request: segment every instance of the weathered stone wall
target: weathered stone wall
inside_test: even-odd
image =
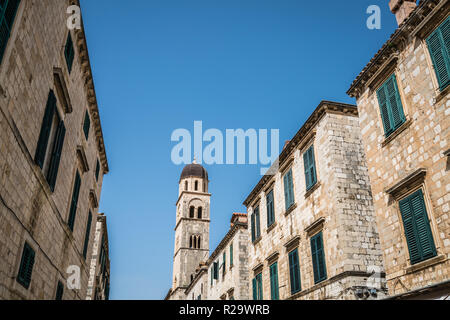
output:
[[[280,171],[261,188],[259,195],[255,196],[248,206],[248,215],[251,216],[255,207],[259,205],[260,209],[261,239],[250,245],[249,256],[250,279],[262,270],[263,280],[263,299],[271,299],[270,290],[269,257],[278,255],[278,278],[280,299],[355,299],[355,288],[367,286],[367,278],[373,269],[382,273],[382,256],[375,221],[367,169],[362,147],[358,119],[355,114],[346,114],[342,112],[330,112],[325,114],[312,130],[305,136],[306,140],[294,148],[292,155],[281,166]],[[322,229],[328,280],[314,285],[313,268],[311,255],[310,238]],[[299,251],[300,269],[302,291],[292,296],[290,290],[288,251],[296,247]],[[314,147],[318,182],[313,191],[307,192],[304,171],[303,154],[314,142]],[[295,199],[295,209],[291,212],[286,212],[284,195],[283,174],[292,167]],[[267,228],[266,193],[274,189],[275,215],[275,227]],[[284,247],[291,241],[295,242],[297,236],[298,245]]]
[[[101,169],[98,184],[95,177],[96,160],[100,158],[96,136],[102,130],[93,126],[95,121],[91,121],[90,135],[87,143],[82,129],[85,113],[89,104],[85,84],[85,69],[81,68],[78,48],[75,44],[75,57],[72,71],[69,76],[63,52],[69,30],[66,26],[68,1],[51,0],[47,1],[21,1],[6,51],[0,66],[0,161],[0,299],[54,299],[58,281],[64,283],[68,276],[66,269],[72,265],[81,267],[81,289],[72,291],[65,287],[63,299],[84,299],[87,288],[89,267],[82,255],[89,209],[95,218],[97,209],[88,198],[91,188],[99,202],[103,173]],[[54,67],[61,68],[73,109],[72,113],[65,113],[61,105],[61,97],[57,94],[57,109],[63,120],[67,131],[65,137],[55,191],[52,193],[41,170],[33,161],[50,88],[56,92],[54,81]],[[25,290],[16,280],[25,240],[35,249],[36,255],[30,288]],[[82,181],[75,224],[73,233],[67,226],[71,196],[77,168],[80,172]],[[84,146],[89,171],[84,173],[76,152],[78,145]],[[77,38],[72,30],[72,39]],[[93,239],[94,226],[90,234]],[[91,250],[91,243],[88,253],[88,258]]]
[[[443,153],[450,148],[448,143],[450,134],[449,123],[450,109],[449,88],[443,92],[440,91],[426,42],[419,37],[411,37],[405,48],[400,53],[393,71],[386,70],[381,73],[385,79],[395,72],[403,106],[407,121],[402,131],[389,139],[385,138],[376,91],[367,88],[358,98],[357,102],[360,115],[360,123],[367,157],[378,227],[384,258],[390,295],[395,295],[447,280],[450,276],[450,268],[448,260],[450,252],[450,241],[449,206],[450,196],[449,159]],[[426,177],[419,187],[423,190],[435,243],[438,253],[438,257],[415,267],[411,265],[405,236],[403,230],[403,224],[397,200],[388,195],[385,191],[421,167],[426,169]],[[439,22],[432,19],[430,23],[437,26]]]

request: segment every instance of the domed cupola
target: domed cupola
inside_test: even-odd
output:
[[[180,181],[187,178],[199,178],[208,181],[208,174],[205,168],[201,165],[196,163],[195,159],[194,162],[185,166],[181,174]]]

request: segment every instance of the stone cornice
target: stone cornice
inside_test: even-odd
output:
[[[274,164],[282,168],[287,160],[288,162],[291,156],[297,149],[314,136],[310,134],[324,116],[328,113],[339,114],[357,117],[358,113],[357,106],[343,103],[327,101],[322,101],[312,114],[296,134],[292,140],[287,144]],[[258,195],[264,187],[273,177],[273,175],[264,175],[244,202],[244,206],[248,207]],[[272,171],[270,168],[268,172]]]
[[[438,10],[442,16],[447,15],[449,10],[449,2],[446,0],[422,0],[418,6],[390,37],[390,38],[375,55],[365,67],[353,82],[350,88],[347,92],[349,96],[358,98],[365,90],[373,77],[377,74],[378,70],[393,56],[399,54],[406,46],[410,42],[412,37],[418,35],[418,29],[423,30],[424,26],[420,24],[431,14],[436,14]]]
[[[409,174],[394,185],[386,189],[385,192],[390,195],[397,199],[407,192],[411,189],[416,187],[423,183],[427,172],[427,170],[423,168],[420,168]]]
[[[93,77],[85,34],[83,20],[81,17],[81,28],[73,30],[76,36],[73,43],[77,46],[79,54],[78,56],[85,85],[85,89],[89,106],[89,110],[94,127],[97,144],[97,148],[100,155],[100,158],[103,169],[103,173],[106,174],[109,172],[109,168],[105,149],[104,140],[97,101]],[[75,0],[70,2],[80,7],[80,0]]]

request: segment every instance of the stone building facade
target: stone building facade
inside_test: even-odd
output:
[[[109,245],[108,237],[107,220],[105,215],[102,213],[97,216],[94,235],[92,253],[89,260],[90,266],[88,288],[86,296],[86,300],[109,300],[110,284],[110,268]]]
[[[369,179],[359,125],[357,106],[333,102],[323,101],[281,153],[271,175],[264,176],[243,203],[248,209],[251,237],[249,252],[249,270],[252,280],[250,295],[254,300],[301,299],[376,299],[384,297],[384,273],[382,257],[372,200]]]
[[[92,249],[92,241],[104,174],[109,172],[92,75],[83,27],[71,31],[67,26],[67,9],[72,4],[79,5],[78,1],[60,0],[35,1],[23,0],[1,1],[0,14],[0,131],[0,299],[85,299],[88,285],[89,271],[89,259]],[[74,285],[75,289],[69,289],[67,280]]]
[[[389,4],[392,11],[396,15],[399,26],[397,30],[358,76],[348,91],[349,95],[356,98],[360,117],[360,124],[368,166],[387,281],[390,296],[398,298],[436,298],[448,296],[450,292],[450,236],[449,216],[450,212],[449,137],[450,95],[450,3],[445,0],[424,0],[417,6],[415,1],[391,0]]]

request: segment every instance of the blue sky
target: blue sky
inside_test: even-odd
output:
[[[175,144],[170,138],[174,129],[183,128],[193,131],[194,121],[202,120],[204,129],[217,128],[223,132],[227,129],[252,128],[280,129],[280,145],[294,135],[322,99],[356,103],[345,94],[352,81],[396,28],[395,17],[389,12],[388,0],[314,1],[288,0],[133,0],[124,2],[116,0],[82,0],[82,9],[111,173],[105,176],[100,209],[107,214],[111,257],[111,299],[163,299],[171,285],[175,216],[178,182],[182,167],[171,162],[171,151]],[[242,203],[260,178],[258,165],[216,165],[206,167],[210,175],[211,208],[210,249],[215,248],[227,231],[232,212],[246,212]],[[377,3],[382,9],[381,30],[369,30],[366,26],[367,6]]]

